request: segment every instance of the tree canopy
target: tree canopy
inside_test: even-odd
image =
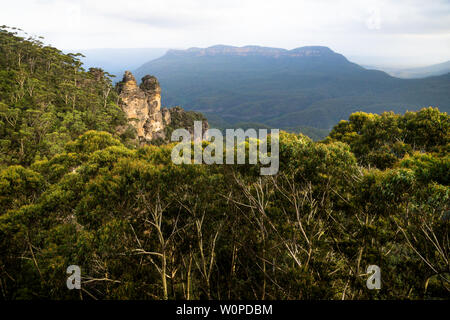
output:
[[[357,112],[335,126],[327,138],[317,143],[302,134],[280,132],[280,170],[276,176],[260,176],[257,165],[175,165],[171,160],[172,144],[136,146],[130,144],[127,135],[117,135],[117,127],[127,124],[117,104],[117,95],[107,74],[98,69],[84,70],[76,55],[65,54],[34,39],[24,39],[18,32],[1,27],[0,35],[0,299],[373,299],[448,299],[450,295],[449,231],[450,221],[450,199],[449,116],[435,108],[423,109],[417,112],[372,114]],[[81,266],[82,290],[68,290],[66,268],[70,265]],[[381,267],[381,290],[369,290],[366,286],[368,265]]]

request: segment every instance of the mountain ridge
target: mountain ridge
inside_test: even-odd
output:
[[[437,106],[443,111],[450,111],[450,80],[445,76],[422,79],[400,79],[378,70],[368,70],[327,47],[317,46],[308,46],[296,48],[291,50],[276,48],[253,46],[238,47],[219,45],[206,48],[191,48],[187,50],[172,50],[162,57],[148,62],[133,72],[139,77],[149,74],[155,75],[160,81],[164,98],[162,102],[166,106],[180,104],[186,109],[199,111],[223,125],[232,126],[237,123],[245,122],[276,126],[282,129],[290,127],[305,126],[328,130],[336,123],[348,117],[352,112],[363,111],[378,113],[385,111],[403,112],[430,106]],[[212,120],[211,125],[217,124]]]
[[[320,56],[324,54],[337,54],[326,46],[305,46],[292,49],[291,50],[280,48],[269,47],[253,45],[241,46],[242,47],[226,45],[215,45],[206,48],[192,47],[185,50],[171,49],[167,51],[166,55],[194,55],[198,56],[209,55],[239,55],[243,56],[248,55],[259,55],[276,57],[285,56],[297,57],[304,56]]]
[[[364,66],[368,69],[373,69],[383,71],[394,77],[405,79],[418,79],[444,75],[450,72],[450,59],[448,61],[421,67],[409,68],[399,68],[376,66]]]

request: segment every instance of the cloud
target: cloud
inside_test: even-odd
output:
[[[369,16],[366,21],[366,25],[368,29],[373,30],[377,30],[381,29],[381,22],[380,9],[378,8],[373,8],[370,13]]]
[[[214,22],[211,18],[211,14],[203,11],[199,1],[191,1],[187,0],[183,1],[176,0],[154,1],[142,1],[136,0],[118,1],[114,0],[110,1],[99,0],[94,2],[83,2],[83,4],[90,13],[97,16],[102,16],[113,21],[120,21],[127,22],[131,24],[142,24],[152,28],[163,28],[171,29],[184,28],[196,26]]]
[[[0,19],[4,24],[20,27],[31,33],[42,35],[53,45],[63,48],[128,47],[168,47],[183,48],[197,46],[201,47],[221,43],[233,45],[243,45],[254,44],[290,48],[313,44],[327,45],[344,54],[372,54],[376,53],[401,56],[407,50],[420,57],[431,53],[430,60],[448,60],[450,56],[450,0],[271,0],[267,1],[253,0],[60,0],[14,0],[1,8]]]

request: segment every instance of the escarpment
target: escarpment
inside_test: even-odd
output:
[[[118,83],[118,91],[120,100],[119,105],[125,113],[129,122],[136,130],[138,142],[143,143],[168,142],[172,131],[179,128],[184,128],[188,130],[192,133],[195,120],[202,121],[202,127],[204,131],[208,129],[208,123],[206,119],[202,114],[191,111],[186,111],[179,107],[169,108],[161,108],[161,89],[158,81],[156,77],[148,75],[142,78],[142,83],[138,86],[135,78],[131,72],[125,71],[122,82]]]

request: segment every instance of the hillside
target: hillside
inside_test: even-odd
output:
[[[450,72],[450,60],[445,62],[428,66],[413,68],[397,68],[377,66],[367,66],[368,69],[374,69],[384,71],[392,76],[399,77],[397,78],[412,79],[425,78],[427,77],[444,75]]]
[[[108,75],[98,68],[84,69],[77,55],[63,53],[32,38],[25,39],[16,32],[0,29],[0,300],[184,300],[241,300],[448,299],[450,291],[449,234],[450,218],[450,116],[436,108],[426,108],[401,115],[388,112],[378,115],[359,112],[338,123],[324,140],[316,142],[301,134],[272,131],[270,147],[259,139],[259,163],[223,164],[221,157],[248,143],[216,149],[221,139],[184,144],[188,161],[176,165],[172,155],[178,144],[162,141],[174,128],[191,127],[194,120],[205,120],[200,113],[161,108],[159,81],[151,75],[143,77],[140,86],[129,71],[115,88]],[[242,68],[260,68],[265,59],[312,58],[303,68],[311,81],[313,71],[307,68],[317,62],[313,69],[336,70],[332,74],[345,80],[344,74],[364,71],[324,48],[309,48],[294,52],[270,51],[253,65],[243,64]],[[382,290],[368,290],[369,275],[366,267],[374,265],[382,269]],[[218,156],[218,162],[193,164],[192,149]],[[260,171],[269,155],[278,172],[270,176],[261,176]],[[77,289],[68,271],[75,266],[81,270]],[[329,56],[330,63],[324,67],[321,53]],[[307,83],[303,86],[318,87],[319,83]],[[193,59],[205,52],[193,52]],[[153,145],[153,134],[160,140]]]
[[[106,131],[126,142],[132,135],[124,113],[117,104],[118,96],[107,73],[100,69],[92,68],[86,71],[83,67],[78,54],[65,54],[56,48],[44,45],[40,40],[29,37],[24,32],[0,26],[0,166],[7,164],[15,164],[28,165],[36,160],[49,157],[63,151],[66,144],[88,130]],[[123,127],[123,133],[120,137],[117,133],[117,126]]]
[[[127,146],[137,145],[141,137],[138,132],[144,125],[147,126],[145,143],[161,143],[156,137],[156,131],[174,130],[169,124],[171,112],[183,121],[174,122],[189,125],[196,119],[203,119],[202,115],[177,109],[170,110],[164,109],[166,123],[162,124],[159,100],[159,94],[147,96],[136,87],[128,96],[113,86],[111,75],[99,68],[90,68],[86,70],[81,60],[81,54],[66,53],[56,48],[44,45],[40,40],[29,36],[21,30],[0,26],[0,168],[9,165],[29,165],[35,161],[50,158],[63,151],[68,143],[87,131],[104,131],[111,134]],[[137,126],[130,118],[140,118],[141,127]],[[160,117],[148,119],[149,110]],[[150,125],[151,121],[157,121],[157,130]],[[147,103],[157,101],[157,106],[152,108]],[[142,99],[134,99],[134,92]],[[164,134],[158,138],[166,138]]]
[[[431,105],[439,107],[443,111],[450,111],[450,75],[417,80],[407,80],[395,78],[381,71],[369,70],[350,62],[343,56],[326,47],[303,47],[291,50],[253,46],[243,47],[216,46],[205,49],[195,48],[184,50],[170,50],[162,57],[146,63],[135,71],[138,77],[147,74],[155,75],[159,80],[163,89],[163,105],[182,104],[186,109],[197,110],[205,114],[213,125],[218,123],[224,126],[242,122],[258,123],[274,127],[285,128],[302,126],[329,129],[341,119],[346,119],[352,112],[361,111],[380,113],[386,110],[401,112]]]

